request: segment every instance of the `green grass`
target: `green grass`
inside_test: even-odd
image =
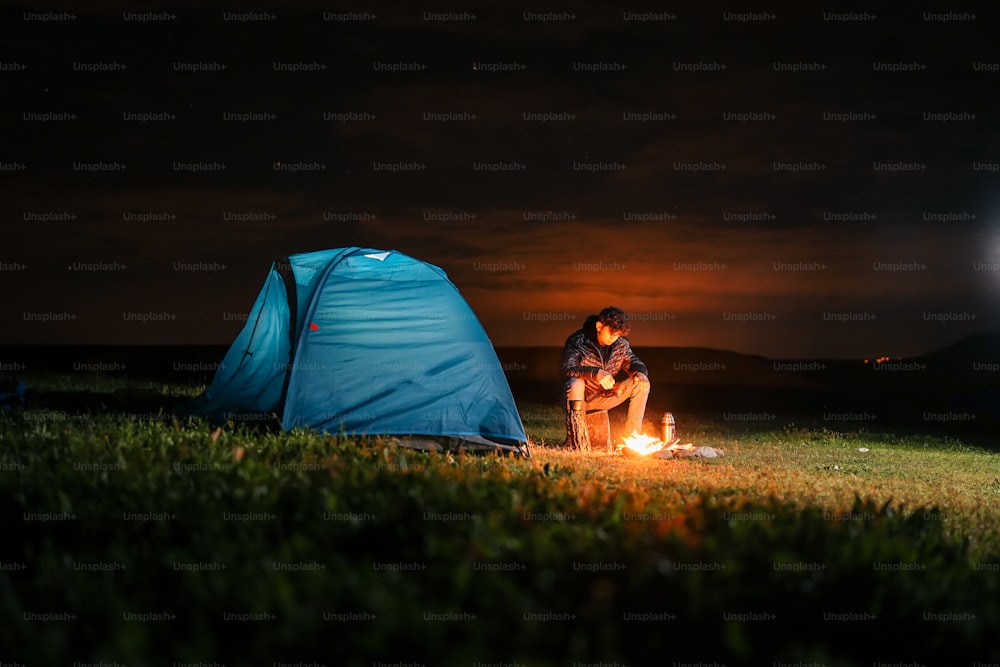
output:
[[[520,405],[533,446],[531,459],[412,452],[377,437],[363,442],[302,431],[287,433],[232,427],[214,439],[207,423],[150,417],[153,405],[196,393],[198,387],[42,377],[28,384],[42,393],[35,407],[0,415],[0,510],[5,536],[0,551],[0,660],[34,664],[112,661],[132,666],[214,661],[234,664],[311,661],[332,665],[371,665],[373,661],[452,665],[501,662],[540,665],[600,662],[639,665],[690,661],[768,665],[773,661],[851,665],[917,660],[929,665],[941,646],[950,661],[1000,659],[993,631],[1000,623],[1000,459],[995,452],[956,439],[816,429],[781,423],[766,431],[677,414],[683,439],[725,450],[721,459],[632,459],[564,451],[548,446],[563,439],[562,415],[550,406]],[[45,404],[46,393],[87,392],[91,410],[83,414]],[[28,614],[73,613],[77,619],[43,622]],[[129,396],[142,398],[131,413]]]

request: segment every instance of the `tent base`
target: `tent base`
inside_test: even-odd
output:
[[[418,450],[438,452],[451,452],[464,451],[476,453],[501,452],[531,458],[528,443],[505,444],[480,436],[411,435],[405,436],[380,433],[380,437],[387,438],[390,443]],[[274,412],[252,411],[234,411],[226,414],[222,419],[207,419],[211,427],[246,427],[253,430],[271,433],[279,433],[284,431],[280,419]],[[350,437],[368,438],[368,434],[354,434],[332,433],[324,430],[315,432],[328,436],[348,435]]]
[[[519,455],[530,459],[530,452],[527,445],[505,445],[479,436],[455,437],[413,436],[409,437],[391,437],[390,442],[397,445],[422,451],[439,452],[451,452],[464,451],[474,453],[483,453],[498,452]]]

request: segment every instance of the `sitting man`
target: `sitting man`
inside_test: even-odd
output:
[[[607,307],[597,315],[588,316],[581,329],[569,336],[564,347],[561,363],[561,371],[565,378],[567,426],[567,446],[590,448],[584,417],[586,412],[612,409],[629,400],[625,435],[641,433],[650,386],[646,365],[632,352],[627,336],[631,330],[626,313],[616,307]],[[615,377],[623,371],[630,376],[617,384]]]

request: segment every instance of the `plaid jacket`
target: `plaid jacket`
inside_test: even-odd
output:
[[[586,385],[585,400],[590,401],[599,396],[610,396],[614,394],[614,390],[603,390],[597,379],[597,374],[602,369],[617,377],[620,372],[626,372],[630,377],[636,373],[642,373],[648,376],[647,366],[632,351],[627,338],[621,337],[603,353],[596,339],[596,316],[590,316],[582,328],[567,338],[562,355],[561,372],[565,378],[582,378]]]

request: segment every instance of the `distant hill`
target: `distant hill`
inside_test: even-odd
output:
[[[648,406],[650,416],[665,409],[682,414],[701,414],[726,420],[773,420],[777,414],[794,414],[832,427],[910,424],[919,429],[955,428],[993,432],[1000,427],[1000,333],[976,334],[918,357],[866,363],[862,360],[780,360],[708,348],[662,347],[635,350],[648,366],[653,388]],[[225,345],[197,346],[0,346],[0,379],[37,372],[116,375],[155,380],[209,383],[229,347]],[[517,402],[558,404],[561,399],[560,347],[498,347],[496,353]]]
[[[651,380],[655,383],[799,388],[812,389],[823,387],[823,383],[814,378],[821,367],[809,362],[777,362],[764,357],[708,348],[671,347],[639,348],[635,352],[648,367]],[[560,381],[560,364],[562,349],[557,347],[497,347],[497,355],[510,381]]]
[[[636,349],[636,354],[648,365],[651,379],[656,385],[750,387],[814,390],[824,389],[870,391],[915,391],[932,388],[938,391],[965,388],[976,390],[1000,385],[1000,331],[973,335],[921,356],[877,364],[851,360],[774,359],[724,350],[695,347],[651,347]],[[175,346],[40,346],[0,346],[0,373],[9,375],[21,372],[74,372],[210,379],[228,349],[227,345]],[[497,347],[497,355],[509,382],[521,385],[528,383],[560,384],[561,347]]]
[[[211,379],[229,346],[50,346],[31,346],[0,347],[0,373],[11,375],[27,372],[68,373],[98,373],[106,375],[124,375],[137,377]]]
[[[942,348],[918,356],[899,359],[890,359],[880,364],[871,359],[868,363],[841,360],[825,362],[828,368],[824,381],[831,388],[846,390],[854,387],[860,390],[905,393],[952,393],[960,391],[977,391],[1000,386],[1000,333],[989,332],[971,335]]]
[[[990,369],[1000,365],[1000,332],[985,332],[971,335],[947,346],[921,356],[921,358],[938,366],[949,364],[953,365],[957,371],[974,370],[978,372],[997,372]],[[985,366],[992,364],[991,368]]]

